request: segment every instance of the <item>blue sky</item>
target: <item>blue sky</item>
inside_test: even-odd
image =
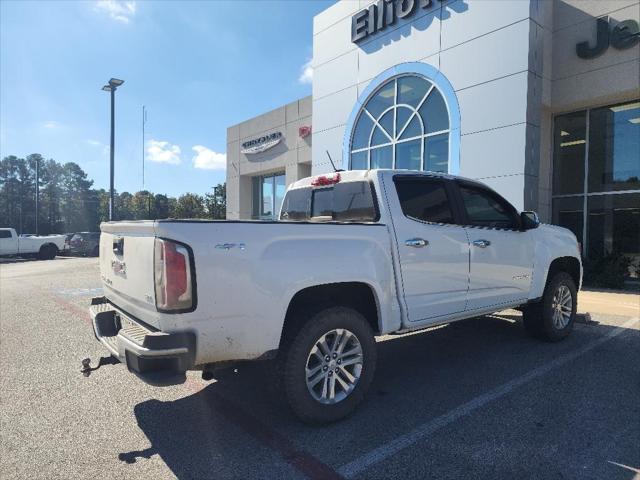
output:
[[[99,188],[108,188],[109,94],[100,89],[112,76],[126,81],[116,94],[116,190],[133,192],[142,189],[142,160],[141,109],[144,104],[148,111],[146,130],[146,189],[175,196],[188,191],[202,194],[225,179],[226,128],[254,116],[311,93],[310,78],[304,67],[312,55],[312,17],[335,2],[331,1],[220,1],[180,2],[150,1],[0,2],[0,156],[38,153],[61,162],[78,162]]]

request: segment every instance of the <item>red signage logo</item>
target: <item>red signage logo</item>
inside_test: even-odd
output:
[[[311,126],[302,126],[300,127],[299,128],[299,137],[304,138],[310,135],[311,133]]]

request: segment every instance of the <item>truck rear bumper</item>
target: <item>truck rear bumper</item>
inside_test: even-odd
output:
[[[155,330],[121,311],[104,297],[96,297],[92,299],[89,311],[96,338],[108,349],[111,354],[126,365],[129,371],[135,374],[147,383],[160,386],[173,385],[184,382],[186,378],[185,372],[193,367],[195,355],[195,335],[189,332],[167,333]]]

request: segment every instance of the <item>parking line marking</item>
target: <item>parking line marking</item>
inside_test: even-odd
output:
[[[297,448],[293,442],[266,423],[247,411],[236,402],[218,393],[209,391],[207,400],[213,408],[229,422],[242,430],[263,445],[269,448],[285,462],[310,480],[342,480],[341,476],[327,464],[323,462],[305,450]],[[186,390],[196,393],[206,389],[208,385],[200,382],[188,376],[183,386]]]
[[[489,403],[510,393],[517,388],[552,371],[568,363],[621,334],[629,328],[640,321],[640,318],[632,318],[619,327],[615,327],[611,332],[591,342],[579,349],[565,354],[546,364],[536,368],[523,375],[469,401],[452,410],[429,421],[419,426],[413,430],[383,445],[372,450],[351,462],[344,465],[338,469],[338,473],[346,478],[352,478],[378,463],[390,457],[404,449],[428,437],[442,428],[466,416]]]
[[[256,440],[268,447],[277,454],[288,464],[309,479],[314,480],[340,480],[342,477],[328,465],[320,460],[310,453],[303,449],[299,449],[292,441],[242,408],[237,403],[213,392],[210,396],[215,409],[227,419],[243,430]]]
[[[61,290],[55,292],[60,295],[67,296],[99,296],[104,294],[103,287],[97,287],[95,288],[73,288]]]

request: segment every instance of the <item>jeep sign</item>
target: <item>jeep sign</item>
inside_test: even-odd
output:
[[[621,50],[630,48],[640,43],[640,29],[637,21],[633,20],[627,20],[619,22],[612,28],[609,18],[605,16],[596,20],[597,31],[595,44],[591,47],[588,41],[581,42],[576,45],[576,53],[580,58],[587,59],[595,58],[603,53],[611,46],[617,49]]]

